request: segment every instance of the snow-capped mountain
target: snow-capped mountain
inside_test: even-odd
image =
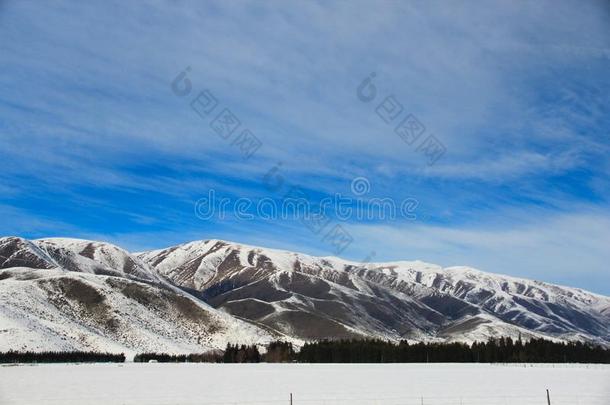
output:
[[[70,239],[52,239],[29,241],[19,238],[0,238],[0,293],[0,350],[105,350],[131,353],[149,351],[178,352],[199,352],[209,349],[223,348],[228,341],[242,341],[250,343],[267,342],[278,336],[217,310],[159,278],[147,264],[123,250],[110,244]]]
[[[314,339],[328,337],[373,336],[392,339],[436,339],[468,341],[486,339],[491,336],[542,336],[561,339],[579,339],[610,343],[610,298],[573,288],[561,287],[541,282],[485,273],[468,267],[446,268],[418,261],[408,262],[360,264],[331,257],[321,258],[290,252],[259,248],[215,240],[201,241],[137,255],[175,285],[186,289],[212,305],[242,318],[261,323],[281,332],[304,339]]]
[[[375,337],[387,339],[470,341],[499,336],[545,337],[555,339],[582,340],[610,345],[610,298],[577,289],[482,272],[468,267],[443,268],[419,261],[363,264],[330,257],[314,257],[298,253],[253,247],[219,240],[197,241],[165,249],[133,254],[111,244],[73,239],[44,239],[32,241],[11,237],[0,239],[0,349],[105,349],[135,351],[155,350],[189,352],[223,347],[227,342],[262,343],[279,338],[299,342],[320,338]]]

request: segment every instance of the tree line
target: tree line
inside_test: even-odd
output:
[[[152,361],[164,363],[176,363],[189,362],[193,363],[206,362],[214,363],[218,362],[222,362],[223,352],[221,351],[209,351],[211,352],[184,354],[173,354],[149,352],[135,355],[134,362],[148,362]]]
[[[486,363],[500,362],[511,363],[515,362],[540,363],[610,363],[610,349],[578,342],[570,343],[562,343],[541,339],[534,339],[524,342],[520,339],[500,338],[491,339],[486,342],[476,342],[470,345],[462,343],[423,343],[409,344],[406,340],[396,343],[380,340],[343,340],[306,343],[296,355],[296,361],[307,363],[395,363],[454,362],[469,363],[473,362]]]
[[[224,351],[197,355],[172,355],[151,353],[140,356],[140,361],[181,362],[253,363],[264,362],[272,363],[283,362],[318,363],[427,363],[450,362],[471,363],[475,362],[486,363],[502,362],[507,363],[610,363],[610,349],[580,342],[568,343],[560,343],[542,339],[532,339],[525,342],[520,339],[501,338],[491,339],[486,342],[476,342],[470,345],[462,343],[419,343],[411,344],[406,341],[394,342],[374,339],[356,340],[329,340],[307,343],[297,352],[290,342],[278,341],[272,342],[267,345],[264,353],[260,353],[256,345],[246,345],[228,344]]]
[[[257,345],[248,345],[228,344],[224,351],[214,351],[196,354],[178,354],[178,355],[163,353],[145,353],[139,354],[134,357],[134,362],[147,362],[151,361],[162,362],[204,362],[227,363],[252,363],[267,362],[271,363],[295,361],[295,352],[291,343],[280,341],[274,341],[265,346],[265,351],[262,355]]]
[[[314,363],[419,363],[457,362],[464,363],[478,362],[483,363],[601,363],[610,364],[610,349],[580,342],[563,343],[542,339],[532,339],[524,342],[522,339],[500,338],[471,344],[457,343],[409,343],[403,340],[397,343],[375,339],[353,340],[326,340],[307,343],[297,352],[291,342],[277,341],[269,343],[262,354],[257,345],[248,345],[228,344],[225,349],[193,354],[143,353],[135,355],[134,362],[202,362],[225,363],[291,362]],[[125,354],[90,352],[24,352],[10,351],[0,354],[0,363],[31,363],[98,362],[125,362]]]
[[[122,353],[118,354],[114,353],[87,351],[72,351],[68,352],[56,351],[34,352],[29,351],[21,352],[12,350],[7,352],[0,352],[0,363],[67,363],[90,362],[108,362],[121,363],[125,361],[125,355]]]

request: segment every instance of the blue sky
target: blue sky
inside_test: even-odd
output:
[[[280,200],[285,190],[269,190],[264,177],[275,166],[286,187],[297,185],[314,202],[337,193],[350,196],[352,179],[366,177],[371,189],[363,198],[417,199],[416,220],[340,220],[329,214],[333,224],[340,224],[354,241],[339,255],[360,261],[374,252],[374,261],[419,259],[444,265],[470,265],[483,270],[571,285],[610,295],[610,8],[606,2],[408,2],[240,2],[61,2],[7,1],[0,3],[0,151],[3,169],[0,173],[0,234],[28,237],[71,236],[111,241],[132,250],[157,248],[197,239],[218,238],[321,255],[334,255],[333,246],[296,220],[219,218],[203,220],[195,216],[195,203],[213,190],[221,197]],[[414,116],[445,146],[446,153],[432,166],[416,145],[408,145],[375,113],[377,105],[390,95]],[[213,116],[203,119],[190,108],[189,102],[205,88],[218,100],[218,110],[228,108],[263,144],[248,160],[231,140],[224,140],[210,126]],[[368,104],[358,100],[357,88],[373,72],[377,98]],[[183,98],[172,93],[172,82],[187,66],[192,92]]]

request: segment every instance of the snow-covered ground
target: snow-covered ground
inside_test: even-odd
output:
[[[610,405],[610,366],[590,365],[526,365],[433,364],[151,364],[121,364],[41,365],[0,366],[0,404],[250,404],[289,404],[289,394],[293,392],[293,404],[430,404],[496,404],[509,405],[546,404],[546,388],[550,390],[552,404]]]

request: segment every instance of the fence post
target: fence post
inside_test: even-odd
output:
[[[290,405],[293,405],[293,400],[292,393],[290,393]]]
[[[547,401],[548,405],[551,405],[551,402],[549,390],[548,389],[546,390],[547,396]]]

